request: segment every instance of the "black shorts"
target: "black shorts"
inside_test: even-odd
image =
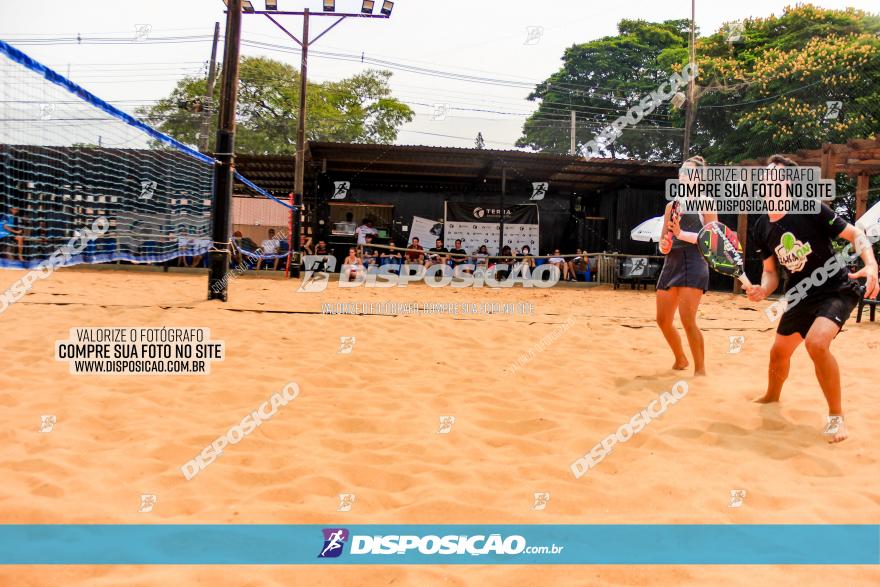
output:
[[[859,302],[862,296],[862,286],[857,282],[849,280],[838,288],[807,296],[792,308],[786,310],[781,319],[777,329],[778,334],[785,336],[798,333],[805,339],[808,332],[816,318],[823,317],[830,319],[842,328]]]

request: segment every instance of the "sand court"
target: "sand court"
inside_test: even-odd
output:
[[[654,293],[561,285],[551,289],[341,288],[332,283],[324,293],[296,293],[298,282],[240,277],[230,285],[230,303],[205,302],[206,276],[200,273],[77,270],[58,271],[4,313],[0,408],[5,437],[0,495],[3,523],[212,524],[430,524],[434,523],[545,524],[877,523],[880,518],[880,429],[880,365],[875,359],[880,324],[849,322],[833,347],[840,363],[850,440],[829,447],[820,436],[826,407],[807,353],[798,350],[779,406],[761,406],[749,402],[764,392],[768,351],[775,331],[759,306],[725,293],[709,292],[699,310],[710,372],[704,379],[669,369],[673,360],[654,322]],[[866,584],[880,580],[876,567],[472,567],[439,565],[412,567],[254,567],[206,568],[137,567],[139,585],[202,581],[233,585],[344,584],[559,585],[680,584]],[[224,341],[225,357],[212,363],[210,375],[74,375],[54,356],[55,343],[79,327],[210,328],[211,340]],[[681,380],[688,393],[576,480],[569,465]],[[293,381],[301,392],[188,481],[180,467]],[[76,567],[0,568],[3,584],[38,585],[65,582],[113,586],[129,576],[132,567]],[[443,305],[445,311],[354,315],[324,314],[327,305],[355,303],[374,308],[389,304]],[[0,272],[0,288],[5,289],[24,272]],[[464,304],[511,311],[455,313]],[[40,432],[43,415],[55,416],[51,432]],[[142,495],[156,496],[151,512],[142,512]],[[740,507],[730,507],[731,491],[743,491]],[[348,511],[339,511],[343,494],[353,495]],[[549,494],[543,508],[535,509],[536,493]]]

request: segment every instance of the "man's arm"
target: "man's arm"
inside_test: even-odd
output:
[[[865,234],[862,230],[848,223],[839,236],[852,243],[855,248],[856,253],[860,256],[864,264],[863,268],[857,272],[848,274],[849,278],[853,279],[866,278],[866,292],[865,297],[872,299],[876,299],[880,289],[880,285],[878,285],[878,265],[874,255],[871,243]]]
[[[744,288],[749,300],[757,302],[762,300],[775,291],[778,285],[779,281],[775,258],[771,256],[763,260],[763,270],[760,285],[754,285]]]
[[[3,227],[6,230],[10,233],[14,235],[19,235],[23,233],[23,230],[19,229],[16,229],[14,224],[4,224]]]

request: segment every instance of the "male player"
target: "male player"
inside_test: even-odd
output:
[[[866,297],[873,299],[878,296],[878,267],[872,250],[864,233],[841,218],[828,205],[822,204],[818,214],[789,214],[785,212],[769,212],[758,219],[754,229],[757,246],[764,259],[761,284],[746,288],[748,299],[757,302],[774,292],[778,284],[777,262],[785,267],[790,275],[788,290],[803,294],[792,298],[778,325],[776,338],[770,353],[767,393],[757,403],[779,402],[782,387],[789,373],[791,356],[803,341],[814,364],[816,375],[829,407],[829,414],[824,433],[829,443],[841,442],[847,438],[842,408],[840,374],[837,362],[830,351],[830,345],[859,301],[863,287],[853,279],[866,278]],[[847,273],[844,263],[835,262],[832,240],[839,237],[851,241],[865,265],[857,273]],[[797,166],[794,162],[780,155],[773,155],[769,160],[768,170],[776,170]]]

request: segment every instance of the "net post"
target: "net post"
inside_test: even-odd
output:
[[[301,212],[303,204],[303,198],[301,194],[292,194],[293,197],[291,215],[292,222],[291,231],[291,241],[297,243],[298,249],[301,245],[302,239]],[[291,277],[298,278],[300,274],[299,264],[294,264],[290,272]],[[294,253],[294,249],[291,244],[291,259]]]
[[[242,0],[229,0],[227,15],[223,68],[222,96],[218,121],[217,141],[215,158],[219,161],[214,170],[214,195],[212,205],[212,239],[215,243],[210,252],[209,268],[208,299],[217,299],[226,302],[228,293],[227,275],[229,268],[228,250],[218,250],[218,245],[229,242],[229,236],[233,187],[235,119],[238,84],[242,7]]]
[[[289,195],[289,202],[291,207],[289,211],[288,236],[289,247],[288,248],[288,254],[285,269],[285,279],[290,279],[291,262],[294,252],[294,237],[293,233],[294,219],[293,215],[295,211],[294,209],[295,203],[294,194],[292,191]]]

